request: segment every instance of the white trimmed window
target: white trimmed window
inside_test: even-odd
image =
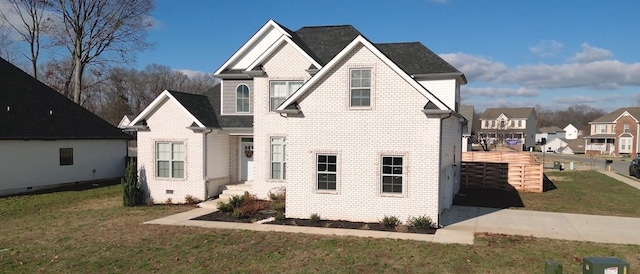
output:
[[[270,111],[273,111],[279,106],[294,92],[303,84],[303,81],[270,81]]]
[[[403,193],[403,156],[382,156],[381,177],[382,193],[392,193],[399,194]]]
[[[286,163],[285,159],[286,145],[285,141],[286,141],[284,137],[271,137],[271,179],[276,180],[282,180],[286,179]]]
[[[521,128],[522,126],[522,120],[518,120],[518,128]]]
[[[337,183],[337,155],[333,154],[317,154],[317,190],[326,190],[335,191]]]
[[[156,177],[171,178],[184,178],[184,143],[180,142],[157,142],[156,145]]]
[[[624,124],[624,128],[623,128],[625,133],[629,132],[630,130],[630,125],[628,124]]]
[[[371,68],[361,68],[357,69],[350,69],[350,107],[369,107],[371,104]]]
[[[242,84],[237,87],[236,92],[236,112],[241,113],[249,113],[250,111],[250,91],[248,86],[244,84]]]
[[[600,124],[596,125],[596,134],[602,134],[606,133],[606,125],[605,125]]]

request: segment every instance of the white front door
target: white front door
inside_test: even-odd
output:
[[[254,168],[253,163],[253,138],[241,138],[240,152],[241,164],[241,173],[240,180],[244,181],[248,181],[253,180],[253,172]]]

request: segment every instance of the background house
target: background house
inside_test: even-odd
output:
[[[527,148],[535,145],[535,136],[537,129],[537,117],[534,108],[487,108],[481,116],[478,132],[478,140],[488,144],[509,146],[509,147],[520,150],[524,147]]]
[[[574,125],[570,124],[566,125],[563,130],[565,131],[565,136],[564,138],[568,140],[573,140],[578,139],[578,138],[580,135],[580,131]]]
[[[548,142],[556,138],[565,138],[566,134],[564,130],[560,128],[555,126],[550,126],[552,127],[545,127],[539,128],[536,134],[536,143],[542,143],[543,137],[546,142]]]
[[[0,153],[0,175],[0,195],[30,191],[72,183],[120,177],[124,174],[128,135],[92,113],[83,108],[3,59],[0,59]]]
[[[640,119],[640,107],[628,107],[624,108],[620,108],[597,119],[589,123],[590,127],[590,135],[584,136],[585,150],[587,154],[605,154],[619,156],[635,156],[638,152],[640,130],[638,117]]]
[[[474,106],[470,105],[460,105],[460,114],[466,119],[466,123],[463,127],[462,142],[462,151],[472,151],[472,144],[475,138],[476,133],[475,122],[476,119],[475,114]]]

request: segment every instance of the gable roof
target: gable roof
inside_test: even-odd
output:
[[[217,85],[201,94],[196,94],[174,91],[165,90],[136,117],[128,126],[139,125],[142,120],[146,119],[152,114],[154,109],[160,107],[165,100],[174,100],[185,112],[189,116],[193,119],[193,123],[184,127],[214,128],[218,129],[223,128],[245,128],[252,127],[253,123],[253,116],[249,115],[220,115],[220,110],[218,106],[220,105],[220,84]]]
[[[252,70],[275,48],[283,42],[291,42],[295,48],[303,51],[308,59],[313,60],[311,67],[317,69],[324,67],[358,37],[365,37],[357,29],[350,25],[320,26],[306,26],[294,31],[290,30],[273,20],[270,20],[257,32],[216,71],[213,75],[238,74],[244,70],[232,69],[232,64],[241,59],[244,54],[251,50],[270,29],[275,29],[281,33],[281,37],[269,47],[261,48],[264,52],[246,68],[246,73]],[[443,74],[448,74],[461,77],[466,84],[465,75],[459,71],[419,42],[412,42],[408,43],[390,43],[372,44],[406,73],[410,75]]]
[[[130,139],[131,137],[101,118],[82,107],[0,57],[0,98],[0,139],[9,140],[45,140],[68,139]]]
[[[625,108],[620,108],[614,111],[604,115],[590,122],[589,123],[589,124],[594,123],[612,123],[616,121],[624,112],[627,112],[637,120],[640,120],[640,107],[623,107]]]
[[[506,116],[511,119],[516,118],[528,118],[533,111],[534,113],[534,108],[530,108],[524,107],[526,108],[487,108],[481,116],[480,119],[485,120],[490,120],[497,119],[502,113]]]
[[[359,35],[324,67],[310,79],[306,82],[288,98],[277,108],[277,111],[283,111],[291,104],[292,104],[313,86],[318,81],[323,78],[325,74],[330,73],[331,69],[335,66],[360,44],[369,50],[393,70],[401,77],[411,85],[431,102],[436,105],[439,110],[451,110],[450,108],[423,86],[413,79],[396,64],[380,51],[369,41],[364,37]]]
[[[574,152],[585,152],[585,143],[584,139],[575,139],[573,140],[569,140],[567,143],[567,147],[568,147]]]

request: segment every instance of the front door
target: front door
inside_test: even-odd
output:
[[[253,169],[254,171],[253,162],[253,138],[241,138],[240,152],[241,164],[241,173],[240,180],[244,181],[248,181],[253,180]]]

